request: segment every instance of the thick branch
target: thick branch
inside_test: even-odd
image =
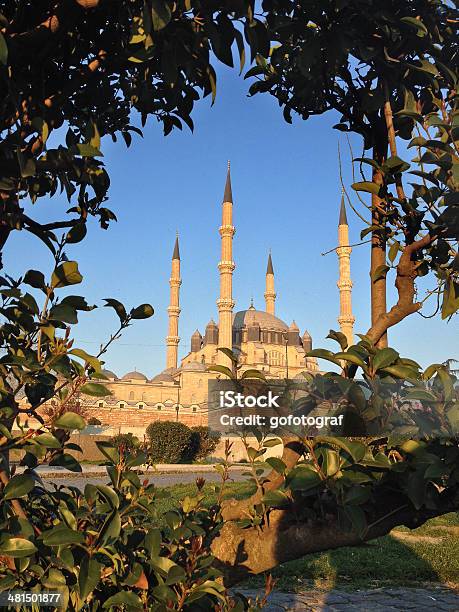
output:
[[[417,268],[414,256],[416,253],[430,245],[435,238],[428,234],[423,238],[408,245],[406,245],[397,267],[397,276],[395,284],[398,294],[398,300],[388,313],[382,315],[375,321],[373,321],[372,327],[368,330],[367,335],[376,343],[382,338],[388,329],[422,308],[422,302],[415,302],[415,281],[417,277]]]
[[[428,519],[457,509],[457,505],[446,503],[439,510],[428,510],[424,508],[418,511],[406,504],[400,504],[400,500],[394,499],[392,505],[388,503],[380,505],[384,508],[383,514],[374,518],[365,535],[361,537],[354,532],[347,531],[340,527],[337,518],[327,522],[313,524],[309,521],[296,521],[293,510],[274,510],[270,512],[268,522],[261,528],[241,529],[233,521],[226,522],[212,545],[212,552],[216,557],[219,568],[223,570],[225,583],[229,586],[241,581],[249,575],[267,571],[285,562],[303,557],[308,554],[354,545],[386,535],[396,526],[403,525],[413,528],[420,526]]]

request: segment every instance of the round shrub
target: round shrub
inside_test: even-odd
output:
[[[139,442],[138,438],[131,433],[120,433],[110,438],[110,442],[119,450],[122,448],[124,453],[131,453],[139,448]]]
[[[101,421],[95,417],[90,417],[87,422],[88,425],[97,426],[98,426],[102,425]]]
[[[203,426],[196,426],[191,428],[192,435],[192,439],[191,443],[192,449],[193,460],[203,460],[210,456],[215,450],[221,438],[221,433],[210,429],[209,427]]]
[[[156,421],[147,426],[146,433],[148,440],[148,449],[150,460],[154,463],[178,463],[192,460],[192,432],[190,428],[181,422],[167,421]]]

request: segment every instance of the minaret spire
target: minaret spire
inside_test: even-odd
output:
[[[268,261],[266,273],[266,288],[264,296],[265,298],[265,308],[267,313],[274,315],[275,313],[275,303],[276,295],[274,285],[274,271],[272,261],[271,252],[270,250],[268,257]]]
[[[349,230],[343,191],[341,202],[338,229],[338,247],[336,250],[339,261],[339,279],[337,284],[340,294],[340,314],[338,320],[340,327],[342,333],[346,336],[349,346],[353,345],[353,328],[355,321],[352,311],[352,288],[353,284],[351,279],[350,260],[352,249],[349,245]]]
[[[181,310],[179,306],[179,293],[181,284],[180,269],[179,237],[177,232],[172,258],[171,275],[169,282],[170,288],[170,303],[168,309],[168,334],[166,338],[167,355],[166,358],[166,368],[177,368],[178,360],[178,346],[180,339],[178,335],[178,329],[179,317]]]
[[[233,210],[233,203],[230,170],[230,163],[228,160],[228,167],[222,207],[222,224],[219,230],[221,238],[221,259],[218,264],[218,268],[220,273],[220,296],[217,301],[217,305],[219,313],[219,324],[218,347],[232,349],[232,312],[235,304],[232,294],[232,277],[235,266],[233,259],[232,248],[233,237],[235,233],[235,229],[232,216]],[[232,368],[231,360],[223,353],[219,350],[216,361],[220,364]]]

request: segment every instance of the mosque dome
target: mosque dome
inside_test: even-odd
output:
[[[182,366],[182,371],[196,371],[205,372],[207,368],[205,364],[197,362],[198,361],[194,361],[187,363]]]
[[[127,381],[134,380],[147,381],[147,377],[143,374],[140,372],[134,371],[126,373],[121,380]]]
[[[259,311],[252,307],[249,308],[249,309],[237,312],[233,318],[233,329],[238,330],[255,325],[259,325],[260,329],[285,332],[289,330],[289,326],[280,319],[271,314],[263,311]]]
[[[150,382],[154,383],[165,382],[174,382],[173,374],[178,371],[177,370],[177,369],[173,367],[164,370],[157,375],[152,378]]]

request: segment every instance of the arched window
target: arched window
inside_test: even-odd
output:
[[[129,394],[129,400],[134,400],[134,393],[132,390]]]
[[[201,388],[202,386],[202,381],[203,383],[202,379],[199,379],[198,382],[198,388]]]

